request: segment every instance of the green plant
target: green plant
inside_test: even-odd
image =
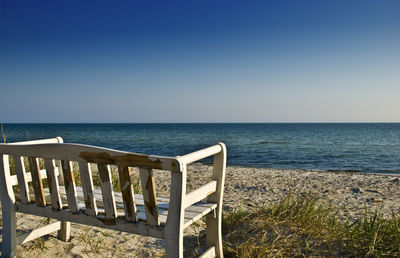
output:
[[[118,168],[115,166],[111,166],[110,171],[111,169],[112,180],[113,190],[119,192],[121,191],[120,181],[119,179]],[[131,182],[132,182],[133,189],[135,193],[141,193],[142,191],[140,183],[140,179],[139,176],[135,175],[134,176],[132,172]],[[74,179],[77,186],[81,186],[82,185],[79,168],[77,163],[73,163],[73,168],[72,166],[73,171]],[[97,169],[93,169],[92,175],[93,183],[95,187],[99,187],[100,185],[100,178]]]
[[[81,231],[80,229],[79,235],[81,242],[83,242],[85,245],[85,250],[84,250],[87,255],[92,252],[93,253],[97,254],[99,253],[104,241],[105,240],[100,237],[95,237],[90,233],[91,229],[90,227],[84,226]]]
[[[366,210],[364,216],[354,222],[340,217],[338,211],[319,203],[319,199],[310,194],[306,195],[295,195],[291,193],[275,205],[265,206],[251,211],[235,210],[231,213],[225,212],[223,219],[224,253],[228,257],[258,257],[281,256],[400,256],[400,217],[393,215],[387,219],[380,208],[370,215]]]
[[[375,210],[373,214],[369,215],[366,207],[363,217],[348,225],[347,229],[350,236],[354,241],[351,242],[352,246],[348,247],[358,250],[361,255],[371,255],[384,256],[396,254],[396,255],[400,255],[400,217],[392,213],[390,218],[385,218],[383,212],[383,205],[379,209]]]

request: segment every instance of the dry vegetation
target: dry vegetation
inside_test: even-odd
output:
[[[281,256],[289,257],[296,256],[368,256],[372,257],[387,256],[400,256],[400,216],[393,214],[390,218],[386,218],[379,209],[371,214],[366,211],[364,216],[354,221],[340,217],[335,209],[318,204],[317,198],[311,195],[294,195],[290,193],[286,197],[275,205],[250,211],[237,210],[231,213],[225,213],[223,226],[224,244],[224,252],[227,257],[258,257]]]

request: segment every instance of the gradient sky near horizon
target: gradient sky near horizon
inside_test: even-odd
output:
[[[400,1],[348,1],[207,1],[44,1],[0,0],[0,122],[310,122],[400,122]]]

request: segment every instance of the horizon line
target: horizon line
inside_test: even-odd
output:
[[[239,122],[234,122],[0,122],[0,125],[7,124],[358,124],[381,123],[388,123],[386,124],[395,123],[400,123],[400,121],[344,121],[334,122],[330,121],[314,122],[310,121],[300,122],[282,121],[272,122]]]

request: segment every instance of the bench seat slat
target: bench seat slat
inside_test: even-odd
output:
[[[214,210],[218,205],[214,203],[203,202],[199,202],[190,206],[185,209],[184,220],[184,227],[187,227],[205,215]],[[165,225],[168,213],[169,203],[168,198],[158,197],[158,211],[160,223],[161,227]],[[136,203],[138,220],[141,221],[146,221],[146,215],[143,197],[143,195],[135,194]],[[124,206],[121,192],[115,192],[115,196],[116,208],[119,212],[119,210],[123,211],[117,213],[124,217]],[[94,195],[97,200],[99,214],[105,213],[101,199],[102,194],[100,189],[94,189]],[[83,195],[83,191],[81,187],[76,187],[76,191],[78,195],[78,201],[79,199],[82,203],[84,199]],[[62,198],[65,198],[65,191],[62,190],[60,191]],[[49,192],[48,188],[44,188],[45,193]]]
[[[11,185],[16,185],[20,184],[18,182],[17,175],[10,175]],[[32,181],[32,176],[30,171],[26,171],[26,168],[25,170],[25,174],[26,182],[28,183]],[[41,169],[40,172],[41,178],[43,179],[47,178],[46,170],[45,169]]]

